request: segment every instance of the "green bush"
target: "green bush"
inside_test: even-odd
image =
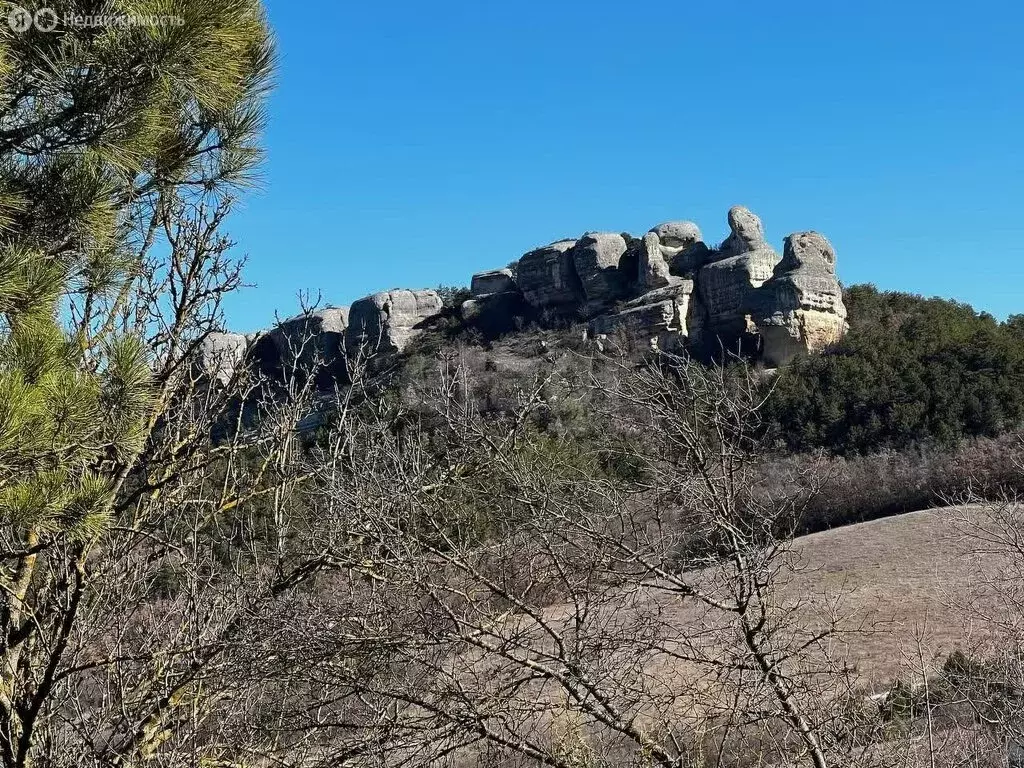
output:
[[[1002,324],[986,313],[978,313],[965,303],[880,291],[869,285],[852,287],[846,294],[851,330],[843,341],[825,352],[799,359],[781,373],[766,413],[772,436],[788,450],[800,452],[821,449],[845,455],[892,449],[903,450],[919,444],[953,445],[968,436],[995,436],[1019,425],[1024,417],[1024,318],[1016,316]]]

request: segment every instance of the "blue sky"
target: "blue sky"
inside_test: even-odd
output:
[[[473,272],[504,265],[536,245],[589,230],[643,232],[665,219],[693,219],[711,242],[727,235],[726,210],[743,203],[761,215],[776,248],[788,232],[816,228],[834,242],[844,283],[873,281],[881,287],[957,298],[1000,316],[1024,311],[1024,51],[1024,6],[1017,2],[720,2],[716,0],[572,0],[352,2],[348,0],[266,0],[279,45],[278,87],[271,100],[263,186],[231,221],[231,233],[249,258],[248,281],[258,284],[228,304],[230,327],[250,332],[297,310],[299,290],[320,291],[324,301],[340,305],[378,289],[467,283]]]

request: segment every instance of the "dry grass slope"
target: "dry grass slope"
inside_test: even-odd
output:
[[[785,587],[789,599],[825,593],[842,596],[841,605],[850,622],[869,630],[850,639],[851,660],[866,679],[880,685],[889,684],[907,663],[907,654],[917,654],[916,636],[920,633],[930,656],[937,663],[958,647],[983,641],[963,619],[966,607],[981,611],[993,597],[985,584],[1001,570],[1001,558],[978,552],[978,542],[964,533],[983,511],[981,507],[966,506],[917,512],[805,536],[794,544],[805,566]]]

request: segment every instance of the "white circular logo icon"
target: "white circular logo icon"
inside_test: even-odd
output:
[[[43,32],[52,32],[58,26],[59,20],[57,13],[53,9],[47,8],[43,8],[35,12],[34,20],[36,28]]]
[[[13,6],[10,11],[7,18],[8,25],[15,33],[23,33],[28,31],[31,27],[33,23],[33,15],[27,10],[18,6]]]

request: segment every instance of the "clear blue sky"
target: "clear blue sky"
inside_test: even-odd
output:
[[[776,248],[792,230],[819,229],[836,245],[843,282],[874,282],[881,287],[958,298],[1000,316],[1024,311],[1024,6],[1015,2],[721,2],[717,0],[493,0],[358,2],[350,0],[267,0],[280,54],[279,85],[271,101],[264,186],[232,220],[231,232],[250,259],[248,280],[259,284],[229,304],[229,325],[252,331],[296,310],[299,290],[319,290],[327,302],[340,305],[378,289],[467,283],[472,272],[504,265],[534,246],[589,230],[643,232],[665,219],[695,219],[710,242],[725,237],[727,207],[741,202],[759,213]]]

